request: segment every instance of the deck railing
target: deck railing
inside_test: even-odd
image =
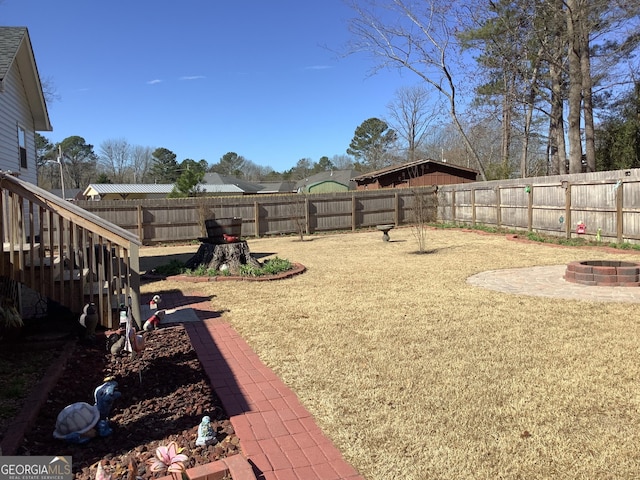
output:
[[[0,258],[0,278],[5,285],[24,286],[80,315],[85,304],[94,303],[100,313],[100,324],[108,328],[116,327],[117,317],[114,313],[121,304],[131,304],[133,316],[139,328],[141,324],[139,303],[140,299],[139,248],[141,244],[137,236],[99,217],[32,184],[23,181],[6,172],[0,172],[0,209],[2,216],[0,235],[3,241],[2,254]]]

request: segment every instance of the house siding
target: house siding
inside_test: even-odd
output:
[[[18,67],[15,62],[3,80],[3,90],[0,94],[0,169],[20,172],[20,179],[37,185],[35,134],[34,121],[30,110],[27,96]],[[20,162],[18,142],[18,124],[26,130],[27,165],[26,169],[20,167]]]
[[[438,164],[428,164],[417,167],[412,167],[390,172],[385,174],[381,174],[375,178],[357,181],[357,190],[373,190],[387,188],[417,187],[437,185],[445,185],[474,182],[476,181],[476,173],[473,171],[469,171],[456,168],[453,166]]]
[[[327,193],[340,192],[349,191],[348,186],[334,181],[324,181],[316,184],[311,185],[307,188],[309,193]]]

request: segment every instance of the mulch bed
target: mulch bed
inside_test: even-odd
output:
[[[79,342],[67,363],[64,371],[40,411],[34,427],[25,433],[25,437],[16,455],[72,455],[74,475],[77,480],[94,480],[97,464],[100,460],[113,478],[121,478],[127,475],[131,463],[137,477],[147,479],[162,476],[149,470],[147,461],[154,456],[157,447],[175,440],[188,457],[187,468],[205,464],[239,453],[239,441],[221,404],[202,368],[183,326],[171,326],[144,333],[146,347],[141,357],[132,359],[130,354],[114,355],[106,351],[105,336],[98,336],[94,343]],[[94,403],[93,392],[108,376],[117,381],[121,397],[115,401],[110,417],[113,433],[106,437],[96,436],[83,445],[72,444],[53,438],[57,415],[65,406],[78,402]],[[209,416],[218,439],[217,445],[195,446],[198,426],[204,415]]]

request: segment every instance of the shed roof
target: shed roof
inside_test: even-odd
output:
[[[350,187],[354,177],[359,173],[354,170],[347,169],[345,170],[333,170],[320,172],[297,182],[296,184],[296,188],[303,188],[324,182],[331,181],[342,184],[348,187]]]
[[[292,193],[296,191],[296,186],[295,182],[289,181],[276,181],[272,182],[256,182],[261,188],[259,192],[262,194],[271,193]]]
[[[370,180],[378,178],[388,174],[425,164],[432,164],[438,166],[445,166],[448,168],[465,172],[478,173],[476,170],[449,163],[436,161],[431,159],[423,159],[397,165],[395,165],[360,175],[353,178],[354,181],[359,181]]]
[[[83,194],[86,196],[113,194],[168,194],[172,191],[174,184],[104,184],[91,184],[84,190]]]
[[[35,129],[39,131],[53,131],[49,118],[45,99],[28,31],[27,27],[0,27],[0,88],[12,66],[16,64],[20,72],[29,104],[34,120]]]

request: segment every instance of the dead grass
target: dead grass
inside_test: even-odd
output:
[[[560,300],[502,293],[468,285],[466,278],[481,271],[524,266],[564,264],[572,260],[634,258],[628,254],[614,254],[507,241],[504,237],[434,229],[427,234],[427,254],[419,255],[411,229],[392,229],[390,243],[382,242],[380,232],[313,236],[303,243],[292,237],[249,241],[253,254],[267,253],[306,265],[307,273],[281,282],[217,282],[206,284],[179,284],[180,288],[214,295],[215,306],[230,311],[224,315],[274,371],[292,388],[346,458],[366,479],[405,479],[636,478],[640,470],[639,305]]]

